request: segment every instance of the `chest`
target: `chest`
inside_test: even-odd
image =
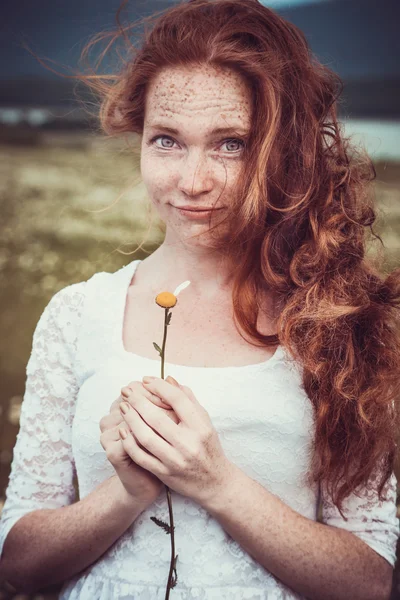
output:
[[[198,298],[193,302],[178,303],[170,310],[171,318],[170,324],[167,328],[167,336],[165,358],[166,362],[189,366],[210,367],[242,366],[268,360],[274,353],[276,349],[255,346],[246,341],[239,333],[234,322],[232,299],[228,295],[209,302]],[[161,347],[163,343],[165,310],[143,294],[131,287],[128,292],[123,325],[123,340],[125,350],[148,358],[157,359],[158,354],[153,345],[154,341]],[[258,329],[267,334],[274,333],[272,320],[264,314],[259,317]]]

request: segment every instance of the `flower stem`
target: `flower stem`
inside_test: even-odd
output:
[[[169,488],[165,483],[165,487],[169,510],[170,523],[171,545],[171,556],[170,567],[165,598],[165,600],[169,600],[170,591],[175,585],[177,580],[176,571],[176,561],[178,557],[175,557],[175,550],[174,525],[171,494]],[[166,347],[167,329],[170,322],[169,313],[169,308],[165,308],[164,335],[162,344],[161,361],[161,378],[164,379],[165,345]],[[175,579],[174,576],[174,570],[175,572]]]
[[[162,345],[161,360],[161,378],[164,379],[164,370],[165,352],[166,340],[167,336],[168,318],[169,309],[167,307],[165,310],[164,329],[164,333]]]
[[[176,562],[177,557],[175,557],[175,549],[174,528],[175,530],[174,524],[172,506],[172,502],[171,495],[169,487],[165,485],[167,496],[169,511],[170,522],[171,542],[171,557],[167,588],[166,591],[165,600],[168,600],[171,588],[175,586],[176,580],[176,572],[175,568]],[[175,571],[175,579],[173,582],[174,569]]]

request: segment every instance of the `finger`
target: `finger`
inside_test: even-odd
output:
[[[124,420],[121,415],[121,423],[111,429],[104,431],[100,436],[100,442],[102,446],[105,451],[112,445],[117,444],[117,450],[115,450],[115,445],[114,448],[116,456],[122,456],[126,453],[121,443],[120,428],[124,428],[131,435],[133,435],[129,428],[129,426]],[[119,453],[117,452],[119,448]]]
[[[126,385],[121,388],[121,395],[123,396],[123,400],[124,400],[129,396],[131,392],[133,392],[137,389],[140,382],[134,381]]]
[[[121,393],[124,397],[123,400],[130,395],[131,392],[140,391],[145,393],[149,395],[149,400],[152,394],[146,390],[143,386],[142,381],[140,381],[134,380],[136,381],[132,381],[125,386],[121,389]]]
[[[123,425],[120,425],[115,428],[116,432],[117,437],[118,435],[118,440],[120,443],[121,451],[126,454],[126,452],[123,447],[121,441],[122,443],[122,439],[120,433],[120,429],[125,428],[126,434],[132,436],[135,442],[145,453],[150,454],[150,453],[147,449],[142,446],[124,419],[123,420]]]
[[[123,424],[116,428],[115,440],[109,440],[102,445],[106,453],[107,458],[115,468],[132,462],[131,458],[124,448],[119,430],[119,428],[124,428],[126,435],[132,437],[132,434],[126,424]]]
[[[181,389],[185,392],[192,401],[198,404],[200,404],[199,403],[196,397],[191,389],[187,386],[180,384],[179,384]]]
[[[131,403],[130,398],[133,393],[136,397],[139,393],[140,396],[144,396],[154,404],[158,406],[166,409],[171,410],[170,406],[162,401],[162,399],[145,388],[140,381],[140,386],[131,387],[127,386],[121,389],[121,401],[127,401]]]
[[[143,389],[143,384],[139,381],[132,381],[122,388],[121,393],[115,400],[112,404],[110,408],[110,412],[114,410],[119,410],[119,404],[126,399],[129,394],[136,389]],[[151,392],[146,392],[149,393]]]
[[[169,375],[164,379],[168,382],[185,392],[191,399],[193,401],[197,404],[198,402],[191,389],[179,383],[175,378],[170,375]]]
[[[120,439],[119,434],[119,428],[120,426],[124,426],[124,421],[122,418],[122,425],[119,425],[112,429],[106,430],[100,435],[100,442],[104,450],[105,448],[106,450],[107,445],[112,442],[118,441]]]
[[[157,476],[162,476],[168,473],[160,460],[154,456],[152,456],[139,447],[133,435],[129,434],[125,437],[125,433],[121,435],[121,442],[125,451],[136,464]],[[121,426],[120,432],[125,430]]]
[[[128,386],[123,387],[122,389],[127,391],[125,391],[123,395],[121,390],[121,393],[112,403],[109,410],[109,414],[113,413],[114,411],[119,412],[119,404],[124,401],[127,397],[130,392],[131,394],[134,388],[128,388]],[[151,397],[151,393],[146,391],[146,393]],[[141,383],[141,387],[143,387]]]
[[[99,427],[102,432],[110,429],[114,427],[123,422],[119,408],[119,403],[115,410],[111,413],[102,417],[99,423]],[[120,402],[123,400],[121,398]]]
[[[142,383],[139,381],[131,381],[131,382],[121,388],[121,394],[120,398],[121,398],[120,402],[126,400],[131,393],[143,388]]]
[[[198,408],[199,412],[202,414],[206,425],[212,425],[212,422],[209,414],[202,404],[200,404],[200,403],[193,392],[190,387],[180,384],[179,385],[183,392],[195,403]]]
[[[172,376],[168,376],[166,380],[169,381],[170,379],[172,383],[178,387],[195,403],[198,409],[203,416],[207,425],[212,425],[212,423],[209,414],[206,410],[200,403],[196,397],[194,393],[190,387],[183,385],[177,382]]]
[[[149,400],[155,405],[163,409],[168,410],[172,412],[172,407],[164,402],[161,398],[156,395],[152,393],[150,393],[146,390],[150,395]]]
[[[200,404],[192,390],[187,386],[180,384],[176,379],[169,375],[168,375],[166,379],[166,380],[182,390],[196,405],[202,408],[203,408],[201,404]]]
[[[110,415],[113,411],[118,410],[119,410],[119,403],[121,403],[124,399],[121,394],[113,401],[113,402],[110,407],[109,411]]]
[[[190,428],[196,429],[199,419],[199,405],[197,399],[194,403],[181,388],[167,381],[160,378],[155,378],[148,382],[143,382],[144,386],[153,393],[160,396],[163,400],[171,406],[180,420]]]
[[[167,409],[161,408],[163,407],[158,407],[158,410],[162,412],[168,419],[172,420],[175,424],[179,424],[180,422],[179,418],[178,417],[172,408],[170,407]]]
[[[159,459],[166,467],[175,467],[180,456],[177,450],[167,441],[156,432],[143,420],[138,412],[134,408],[130,407],[124,415],[125,420],[138,442],[155,457]],[[177,427],[172,423],[163,415],[159,415],[160,421],[165,419],[167,427]],[[124,402],[122,406],[128,406]]]
[[[152,430],[166,441],[177,449],[181,449],[183,440],[182,433],[182,427],[179,428],[179,418],[171,408],[167,411],[153,404],[143,397],[139,395],[131,396],[131,406]]]
[[[128,435],[132,435],[135,439],[136,443],[146,452],[148,451],[144,448],[143,448],[135,437],[133,433],[129,428],[129,425],[125,421],[121,414],[121,422],[116,426],[111,429],[105,431],[101,434],[100,438],[100,442],[104,450],[107,450],[112,445],[117,444],[117,449],[114,445],[114,452],[115,456],[119,457],[123,457],[126,453],[121,443],[120,429],[124,427]]]
[[[147,392],[141,384],[142,389],[143,393],[131,393],[125,401],[121,395],[121,401],[118,405],[118,414],[120,417],[120,409],[119,407],[121,402],[124,401],[128,402],[132,407],[136,408],[139,406],[150,404],[157,406],[158,410],[168,417],[171,420],[175,423],[179,423],[180,421],[178,417],[170,405],[163,403],[160,398],[149,392]],[[141,402],[138,406],[137,402]],[[152,399],[158,399],[156,401]]]
[[[171,407],[163,403],[162,402],[162,406],[158,403],[150,401],[148,398],[152,396],[156,399],[156,396],[146,390],[142,384],[140,384],[140,389],[136,388],[135,391],[131,392],[125,401],[129,403],[133,408],[137,408],[138,406],[149,405],[153,405],[157,406],[157,410],[162,412],[171,420],[175,423],[179,423],[179,419]],[[120,412],[120,408],[118,408],[119,414]],[[161,402],[159,398],[157,399]]]

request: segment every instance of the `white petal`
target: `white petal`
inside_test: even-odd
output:
[[[176,289],[173,294],[176,296],[184,289],[190,285],[190,281],[188,280],[179,285]]]

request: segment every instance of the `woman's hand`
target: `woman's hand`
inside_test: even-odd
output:
[[[227,458],[223,450],[217,433],[206,410],[200,404],[189,387],[178,384],[173,378],[169,377],[165,380],[153,377],[150,383],[143,381],[144,391],[139,385],[126,387],[121,390],[122,394],[127,400],[121,405],[121,409],[125,409],[124,420],[134,434],[122,441],[123,447],[135,463],[152,473],[173,490],[189,497],[202,504],[217,494],[229,476],[234,466]],[[156,406],[154,397],[150,403],[145,391],[150,392],[172,408],[179,422],[173,422],[165,415],[168,411],[160,410],[160,405]]]
[[[157,477],[134,462],[124,449],[119,432],[119,428],[124,428],[130,436],[129,428],[122,416],[119,407],[124,398],[120,395],[111,406],[109,414],[101,419],[99,424],[101,432],[100,439],[101,444],[105,451],[108,459],[113,466],[126,491],[130,497],[139,498],[151,498],[156,499],[163,488],[163,484]],[[142,389],[143,394],[147,394],[147,398],[151,398],[151,394],[145,390],[141,383],[130,382],[131,390],[138,386]]]

